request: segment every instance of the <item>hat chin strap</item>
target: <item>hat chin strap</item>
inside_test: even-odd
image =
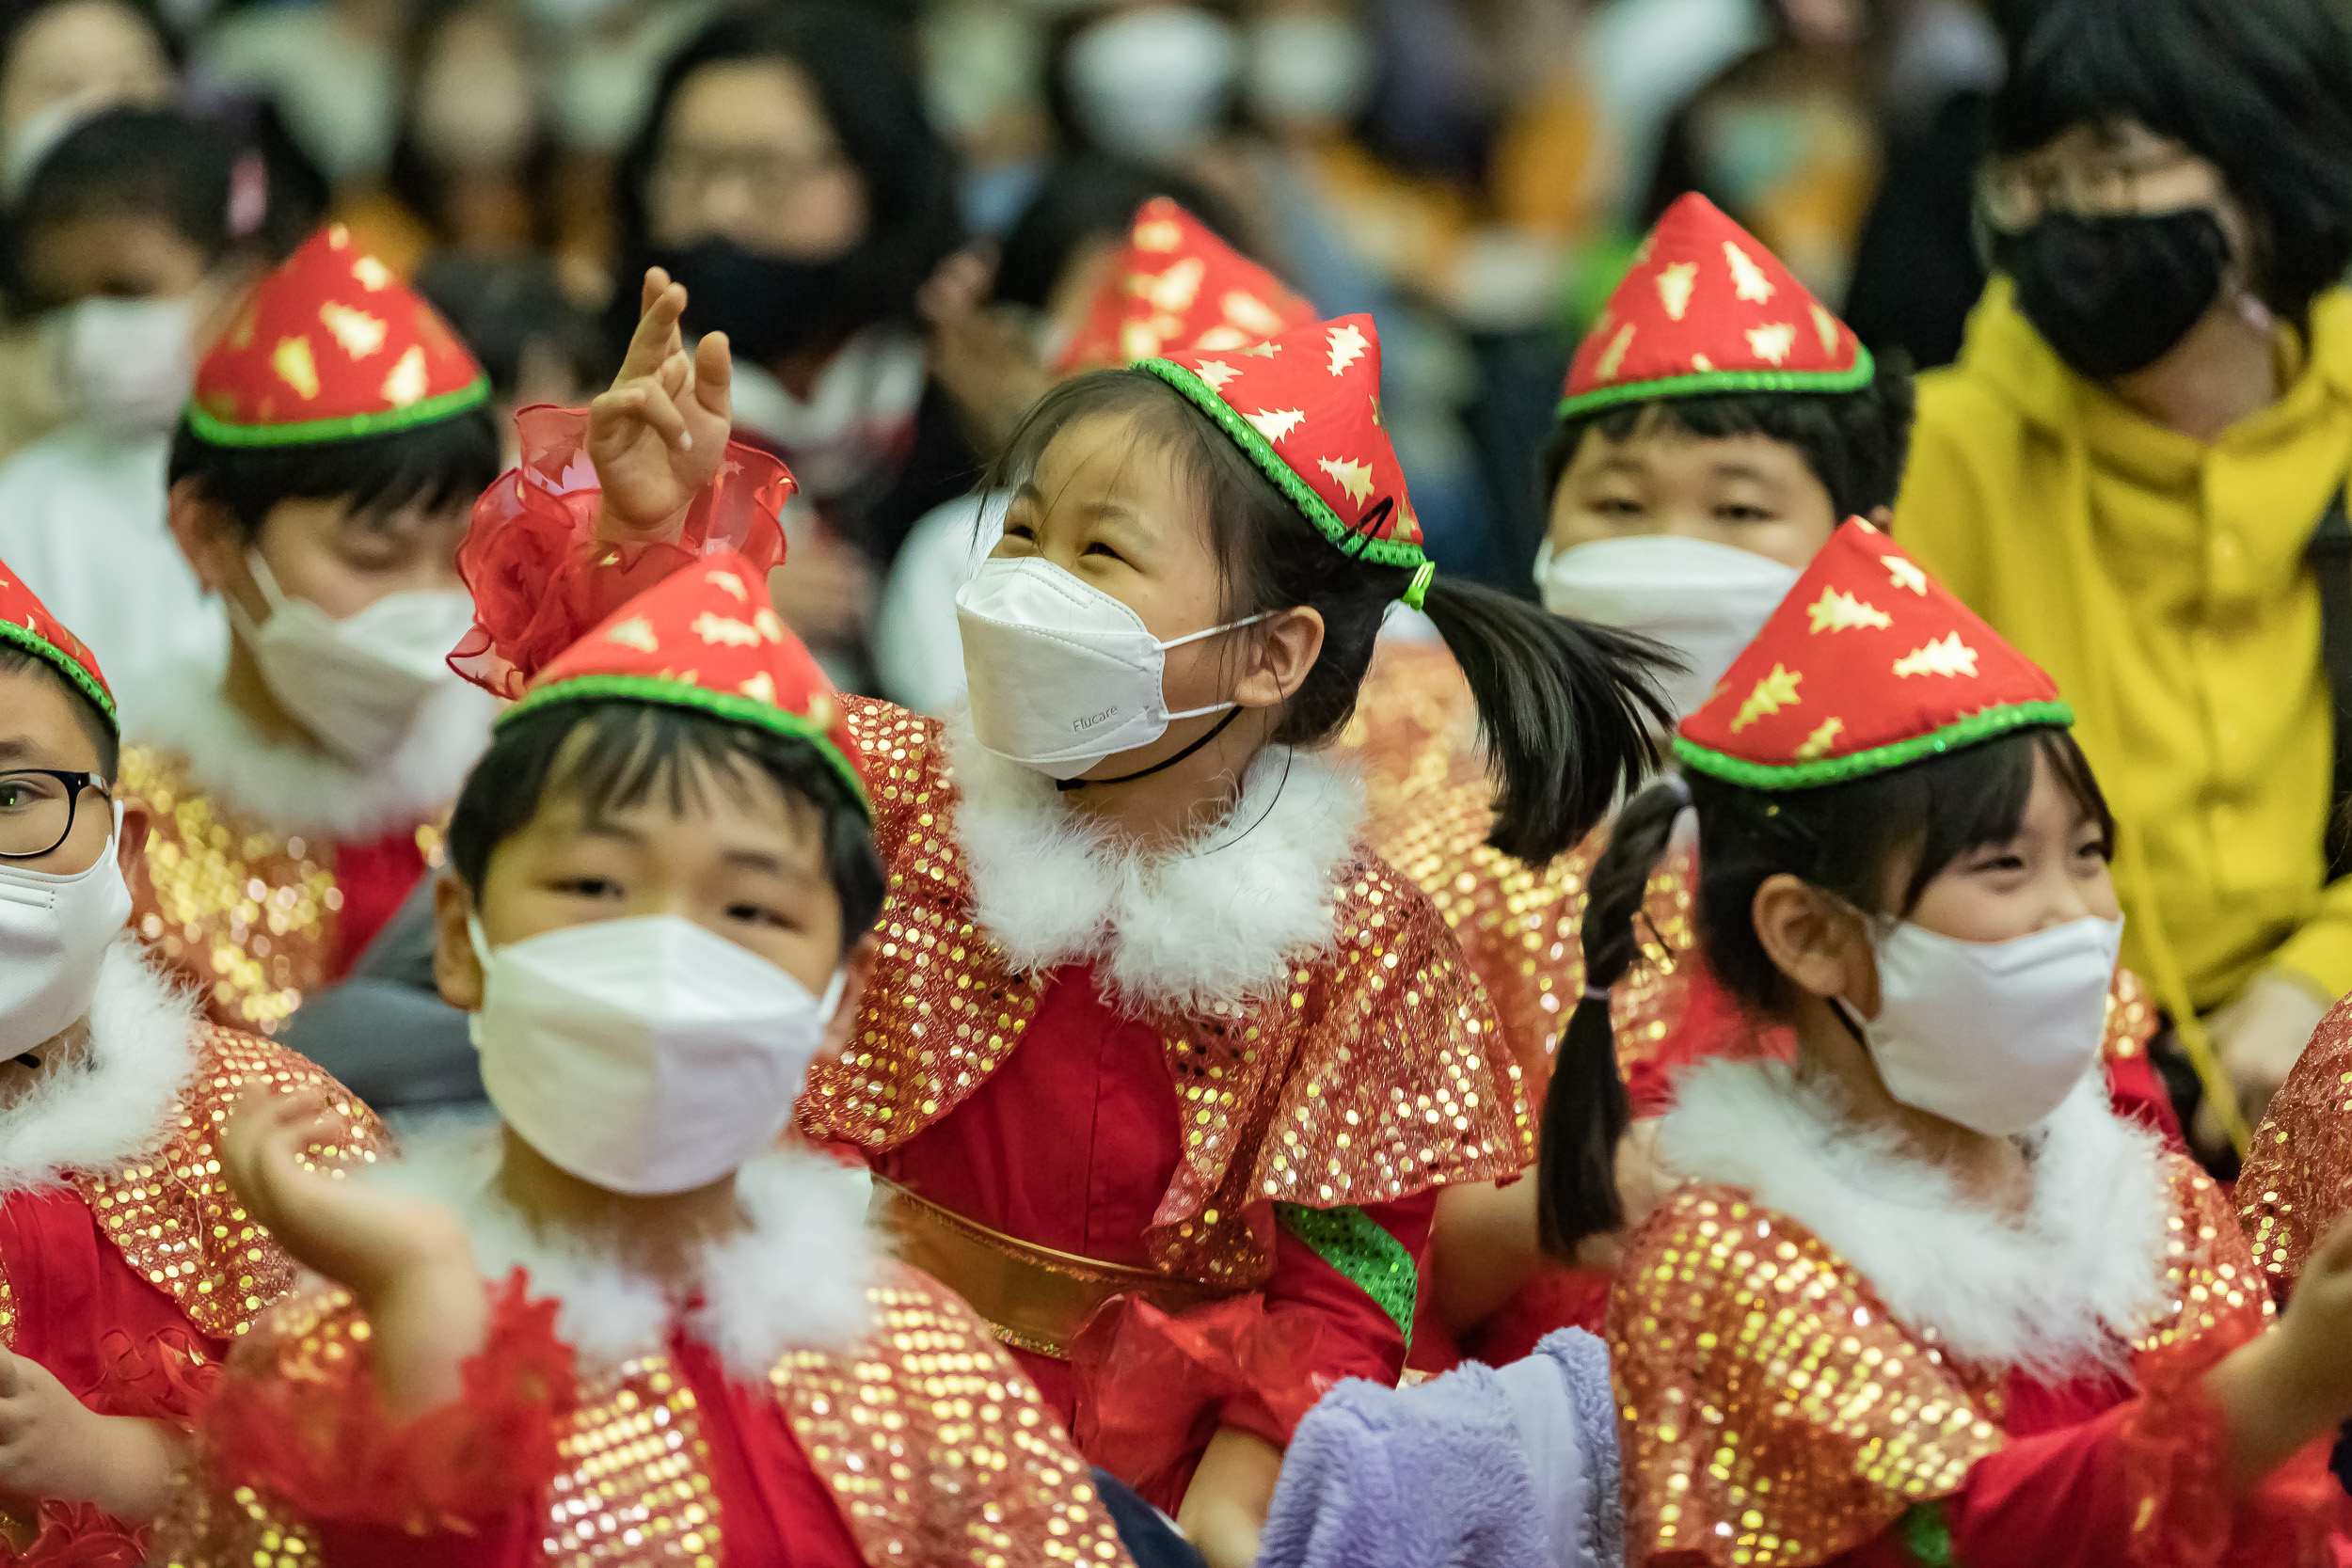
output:
[[[1173,767],[1190,757],[1215,739],[1239,717],[1241,707],[1234,704],[1218,722],[1194,741],[1165,760],[1136,772],[1110,779],[1095,780],[1080,777],[1055,781],[1057,792],[1068,792],[1090,785],[1118,784],[1143,779]]]

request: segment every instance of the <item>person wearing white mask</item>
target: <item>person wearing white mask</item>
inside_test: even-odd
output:
[[[259,264],[246,240],[260,214],[237,212],[241,163],[235,149],[216,129],[167,109],[120,108],[87,117],[39,159],[14,214],[24,307],[38,312],[52,375],[72,406],[70,423],[0,466],[0,547],[59,613],[110,651],[136,728],[145,700],[181,668],[217,669],[227,647],[221,612],[173,546],[165,528],[164,482],[171,430],[187,397],[197,356]]]
[[[501,453],[482,370],[436,312],[336,225],[315,234],[245,300],[199,370],[169,457],[168,527],[198,580],[218,596],[232,634],[224,668],[176,673],[131,731],[125,786],[157,806],[137,914],[138,927],[203,988],[215,1015],[246,1028],[275,1031],[307,994],[339,978],[420,880],[437,848],[437,824],[485,741],[493,703],[457,679],[447,660],[473,622],[454,556],[474,497],[497,476]]]
[[[867,1220],[865,1177],[782,1136],[811,1062],[849,1046],[886,887],[843,701],[771,606],[762,571],[782,545],[772,515],[757,519],[765,560],[733,549],[691,554],[567,648],[513,669],[527,685],[460,797],[450,826],[452,873],[436,885],[442,993],[469,1013],[499,1128],[429,1146],[359,1181],[322,1180],[294,1158],[323,1103],[263,1102],[230,1123],[226,1163],[238,1190],[319,1274],[304,1310],[253,1335],[210,1407],[196,1484],[158,1529],[157,1560],[211,1568],[296,1551],[305,1562],[428,1561],[449,1568],[520,1568],[638,1545],[737,1562],[865,1568],[960,1559],[964,1542],[1004,1564],[1128,1561],[1086,1467],[985,1323],[944,1288],[894,1259]],[[782,476],[772,458],[733,446],[731,461]],[[322,1337],[338,1346],[318,1372],[303,1369]],[[409,1456],[355,1472],[352,1452]]]
[[[123,926],[150,811],[119,789],[119,732],[113,694],[93,654],[0,562],[0,1528],[9,1562],[137,1560],[182,1455],[202,1382],[235,1339],[293,1280],[294,1265],[263,1230],[223,1227],[233,1201],[215,1164],[216,1127],[248,1085],[278,1094],[315,1085],[334,1108],[321,1117],[305,1158],[335,1164],[371,1160],[382,1132],[345,1089],[283,1047],[208,1024]]]

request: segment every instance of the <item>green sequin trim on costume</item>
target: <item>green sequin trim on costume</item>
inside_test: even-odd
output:
[[[1133,368],[1159,378],[1210,416],[1325,536],[1350,557],[1392,566],[1410,568],[1422,565],[1427,560],[1420,545],[1398,539],[1375,539],[1349,528],[1331,508],[1281,457],[1264,436],[1193,372],[1169,360],[1154,358],[1137,362]]]
[[[1768,765],[1730,756],[1677,736],[1673,744],[1676,756],[1687,767],[1740,785],[1768,791],[1809,789],[1890,770],[1940,754],[1985,742],[2020,729],[2036,726],[2070,727],[2074,721],[2074,710],[2064,702],[2033,702],[1991,708],[1920,736],[1844,756],[1788,765]]]
[[[1920,1568],[1958,1568],[1949,1528],[1942,1502],[1930,1502],[1912,1506],[1899,1522],[1904,1546]]]
[[[1278,1202],[1273,1206],[1277,1222],[1362,1290],[1397,1323],[1409,1348],[1418,1293],[1418,1275],[1414,1260],[1405,1246],[1359,1208],[1351,1206],[1326,1210]]]
[[[466,388],[421,400],[400,408],[327,419],[267,425],[240,425],[224,420],[192,402],[184,409],[185,420],[196,436],[214,445],[242,448],[289,446],[363,437],[402,431],[448,418],[487,403],[491,389],[486,376],[480,376]]]
[[[1822,372],[1722,371],[1701,372],[1603,388],[1561,400],[1555,417],[1564,420],[1623,404],[1728,392],[1800,393],[1831,393],[1854,391],[1868,384],[1875,375],[1875,361],[1867,349],[1858,346],[1856,365],[1845,371]]]
[[[0,641],[11,642],[54,667],[98,708],[116,738],[120,737],[120,724],[115,704],[103,688],[77,662],[32,630],[0,619]]]
[[[530,713],[564,702],[617,699],[691,709],[810,743],[850,787],[852,797],[870,822],[873,809],[855,768],[826,732],[808,719],[755,698],[710,690],[683,682],[645,676],[593,675],[562,681],[532,692],[495,720],[494,727],[501,727]]]

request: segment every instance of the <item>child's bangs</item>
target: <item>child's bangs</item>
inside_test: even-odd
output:
[[[559,750],[548,782],[548,792],[576,800],[591,822],[658,800],[674,818],[707,811],[714,787],[735,803],[752,800],[764,770],[742,727],[675,707],[645,704],[607,704],[581,715]]]
[[[1915,822],[1918,854],[1905,891],[1902,913],[1915,907],[1930,882],[1951,863],[1973,850],[2010,840],[2021,832],[2031,798],[2038,760],[2047,760],[2052,774],[2089,819],[2100,828],[2104,848],[2113,851],[2114,819],[2085,757],[2070,731],[2043,726],[1966,750],[1891,780],[1907,782],[1911,811],[1898,807],[1896,819]]]

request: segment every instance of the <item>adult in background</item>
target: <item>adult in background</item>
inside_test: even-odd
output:
[[[2152,981],[2207,1090],[2202,1119],[2209,1149],[2235,1119],[2254,1120],[2332,1000],[2352,989],[2352,884],[2330,830],[2352,752],[2336,721],[2339,699],[2352,694],[2352,660],[2329,657],[2352,628],[2325,606],[2352,604],[2342,494],[2352,461],[2352,297],[2337,285],[2352,257],[2352,34],[2327,0],[2052,0],[2027,35],[2000,97],[1979,202],[1996,274],[1972,316],[1959,363],[1922,379],[1916,436],[1894,529],[1925,565],[2053,674],[2082,718],[2078,732],[2120,817],[2115,877],[2128,913],[2125,961]]]
[[[793,567],[771,583],[779,610],[838,674],[858,678],[871,577],[886,568],[914,521],[973,483],[977,467],[950,402],[930,378],[915,302],[918,289],[961,240],[953,157],[926,119],[918,87],[891,28],[858,8],[811,3],[721,17],[693,38],[664,71],[645,129],[622,164],[616,196],[624,280],[658,263],[689,289],[688,331],[725,331],[734,353],[736,432],[782,454],[800,482],[802,501],[787,515]],[[634,284],[615,303],[616,344],[634,327]]]

